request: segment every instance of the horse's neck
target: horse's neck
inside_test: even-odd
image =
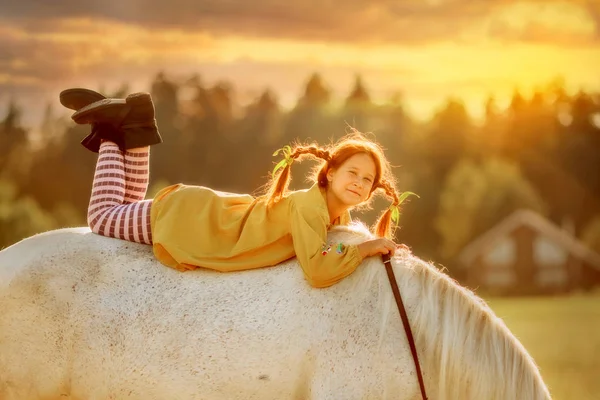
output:
[[[549,399],[549,394],[533,361],[518,341],[482,300],[431,266],[413,256],[396,260],[394,269],[416,342],[422,370],[429,379],[428,392],[438,391],[435,398],[443,400],[455,398],[468,399],[480,398],[493,399],[518,398]]]

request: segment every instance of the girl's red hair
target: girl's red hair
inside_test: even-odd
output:
[[[391,198],[393,206],[399,206],[399,199],[390,165],[380,145],[369,139],[355,129],[351,134],[347,135],[331,146],[324,147],[313,144],[309,145],[295,144],[289,155],[292,161],[297,159],[301,161],[306,156],[323,160],[315,169],[312,178],[320,187],[327,188],[328,184],[327,175],[330,169],[337,169],[347,160],[354,155],[362,153],[370,155],[375,163],[376,171],[371,190],[367,198],[367,202],[371,200],[374,192],[379,189]],[[267,186],[267,191],[266,195],[268,204],[273,205],[287,194],[290,178],[291,161],[271,179]],[[391,210],[387,209],[379,216],[374,232],[377,236],[392,238]]]

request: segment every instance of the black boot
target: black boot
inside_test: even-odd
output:
[[[79,88],[70,88],[62,91],[59,96],[61,104],[67,108],[77,111],[86,106],[100,100],[107,99],[104,95],[89,89]],[[101,141],[104,137],[107,140],[115,141],[115,140],[122,141],[122,139],[111,125],[92,124],[91,133],[82,140],[81,144],[89,150],[98,153]],[[114,140],[109,139],[112,137]]]
[[[102,140],[105,140],[113,142],[118,145],[120,149],[124,149],[124,134],[110,124],[104,123],[93,123],[91,133],[82,140],[81,144],[89,150],[98,154]]]
[[[104,99],[85,106],[72,115],[72,119],[79,124],[107,124],[112,126],[122,133],[123,139],[121,143],[117,143],[122,150],[153,145],[163,142],[156,124],[154,106],[151,97],[149,93],[135,93],[130,95],[125,99]],[[98,132],[101,134],[102,130]]]
[[[153,102],[149,93],[136,93],[128,96],[125,102],[133,107],[119,128],[124,134],[124,148],[129,149],[149,146],[162,143],[162,138],[158,130],[155,117],[155,110]]]

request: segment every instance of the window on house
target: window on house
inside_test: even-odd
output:
[[[489,268],[485,273],[483,277],[483,281],[485,285],[494,287],[509,286],[515,284],[516,280],[516,274],[512,268]]]
[[[535,237],[533,244],[533,258],[537,267],[535,276],[535,280],[538,285],[543,287],[560,286],[567,284],[568,280],[567,265],[569,253],[565,247],[553,240],[543,235]]]
[[[535,276],[535,280],[538,285],[547,287],[558,286],[565,286],[568,282],[568,276],[566,268],[562,267],[554,267],[552,268],[540,268],[537,272]]]
[[[567,263],[568,253],[566,249],[556,242],[545,236],[539,235],[533,241],[533,258],[535,263],[541,268],[552,268],[558,266],[563,266]]]
[[[504,237],[495,242],[488,252],[483,257],[487,266],[494,268],[509,268],[515,263],[517,251],[515,241],[510,237]]]
[[[484,283],[489,286],[508,286],[513,285],[516,281],[516,275],[513,267],[516,260],[517,253],[516,244],[513,238],[506,236],[495,242],[483,258],[486,266],[486,270],[483,279]]]

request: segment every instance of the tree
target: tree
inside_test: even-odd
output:
[[[320,75],[315,72],[309,79],[306,84],[303,96],[298,100],[298,107],[320,108],[327,106],[330,100],[331,94],[330,90],[327,88]]]
[[[584,92],[580,92],[573,100],[571,106],[572,123],[570,125],[568,131],[568,136],[563,137],[564,149],[564,158],[567,169],[580,179],[584,185],[600,197],[600,130],[593,122],[594,114],[600,110],[600,105],[596,104],[590,95]]]
[[[360,75],[356,75],[354,86],[346,99],[345,105],[342,114],[343,121],[362,132],[368,132],[372,130],[373,105],[366,88]]]
[[[237,129],[245,133],[241,135],[246,141],[261,144],[266,144],[270,146],[280,143],[281,137],[281,112],[275,96],[272,91],[267,89],[251,104],[247,107],[245,115],[241,121],[241,126]]]
[[[427,161],[432,167],[439,182],[443,181],[448,171],[452,169],[456,162],[469,154],[469,144],[473,134],[473,127],[468,113],[462,101],[454,98],[450,98],[442,109],[436,113],[431,123],[427,138],[426,149],[425,148]]]
[[[26,196],[18,196],[18,190],[16,186],[10,182],[5,180],[0,180],[0,249],[1,249],[31,235],[52,229],[55,225],[55,222],[51,216],[41,208],[33,198]]]
[[[163,72],[159,72],[151,85],[151,93],[156,111],[156,118],[160,126],[171,127],[179,113],[178,97],[177,97],[179,88],[174,82],[168,79]]]
[[[328,109],[330,97],[330,90],[319,75],[315,73],[311,76],[307,82],[303,93],[296,105],[287,116],[284,122],[284,129],[283,142],[290,143],[299,140],[303,142],[310,139],[318,142],[322,144],[328,142],[334,135],[334,133],[342,130],[336,123]]]
[[[282,141],[282,115],[275,95],[268,88],[251,104],[247,107],[244,117],[240,120],[236,130],[236,141],[230,146],[229,159],[236,161],[229,164],[231,186],[237,189],[252,193],[265,182],[265,175],[270,171],[270,167],[273,160],[272,154],[275,149],[287,144]],[[243,173],[239,173],[240,165],[244,165]]]
[[[470,160],[463,160],[450,172],[442,189],[438,214],[436,218],[435,225],[442,238],[442,244],[441,255],[448,260],[452,260],[467,243],[518,209],[527,208],[545,214],[546,207],[542,199],[536,192],[532,186],[522,175],[517,164],[497,159],[488,159],[480,165]]]
[[[501,156],[509,133],[506,124],[506,116],[501,113],[498,109],[495,97],[491,96],[486,100],[485,107],[485,121],[482,127],[480,128],[475,136],[473,144],[473,153],[479,161],[487,157],[494,157]]]
[[[0,123],[0,177],[12,177],[21,170],[22,164],[26,159],[24,156],[28,143],[28,132],[21,124],[21,118],[22,110],[14,100],[9,103],[7,114]]]
[[[395,93],[387,104],[382,107],[383,123],[382,128],[376,131],[376,139],[385,150],[389,161],[394,166],[402,166],[411,169],[422,156],[422,144],[420,138],[417,134],[416,124],[407,113],[405,109],[402,97],[399,93]]]
[[[586,223],[598,213],[600,205],[600,130],[594,123],[594,117],[600,108],[600,104],[589,94],[584,92],[580,92],[570,99],[563,99],[561,103],[562,112],[571,117],[564,118],[562,123],[556,123],[558,133],[554,151],[548,159],[548,164],[558,170],[556,174],[548,178],[548,188],[554,188],[554,192],[550,191],[549,197],[556,204],[556,208],[568,213],[575,219],[576,229],[580,233]]]

